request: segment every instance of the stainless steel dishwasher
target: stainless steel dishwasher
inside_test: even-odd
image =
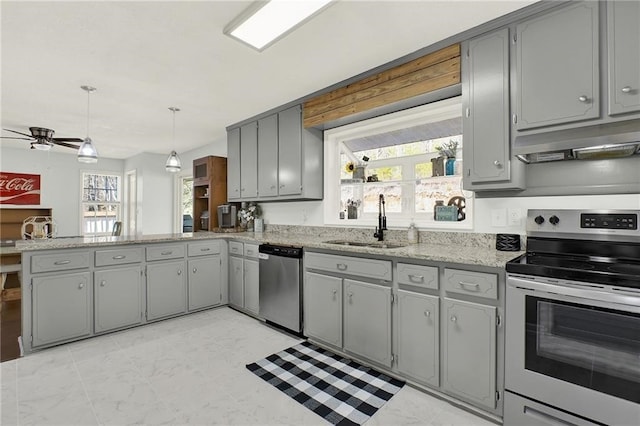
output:
[[[262,243],[259,247],[259,310],[260,316],[269,322],[287,329],[299,334],[302,330],[302,257],[303,251],[302,247],[281,246]]]

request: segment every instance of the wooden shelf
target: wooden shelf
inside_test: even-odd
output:
[[[193,231],[211,231],[218,227],[217,206],[227,203],[227,160],[225,157],[209,156],[193,160],[194,181],[193,194]],[[201,217],[205,211],[209,211],[209,223],[206,229],[201,228]]]

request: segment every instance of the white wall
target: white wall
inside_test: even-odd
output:
[[[58,236],[71,236],[80,235],[80,209],[81,171],[90,170],[123,174],[124,160],[100,158],[97,164],[86,164],[78,162],[75,153],[63,154],[55,151],[66,149],[55,147],[50,151],[43,151],[2,147],[0,151],[0,171],[7,172],[37,174],[41,175],[41,205],[32,207],[52,208],[53,220],[57,223],[57,230]],[[2,204],[2,208],[21,208],[30,206],[15,206]]]

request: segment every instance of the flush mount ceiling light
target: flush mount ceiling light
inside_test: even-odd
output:
[[[92,143],[92,141],[89,135],[90,104],[90,97],[91,93],[98,90],[94,87],[84,85],[80,88],[87,92],[87,137],[83,141],[78,151],[77,158],[79,162],[86,163],[96,163],[98,154],[96,149]]]
[[[225,27],[223,33],[261,51],[290,32],[330,4],[332,0],[272,0],[268,1],[258,1],[253,3],[241,14]]]
[[[181,110],[175,107],[169,107],[168,110],[172,111],[173,117],[173,132],[172,130],[173,138],[173,149],[170,154],[166,162],[165,167],[166,171],[174,173],[181,171],[181,161],[177,154],[175,150],[175,113]]]

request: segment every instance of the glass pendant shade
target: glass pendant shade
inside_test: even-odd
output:
[[[78,151],[77,158],[79,162],[86,163],[95,163],[98,161],[97,156],[98,156],[97,151],[93,145],[91,138],[87,137],[84,140]]]
[[[166,171],[171,172],[179,172],[181,169],[181,161],[176,152],[177,151],[171,151],[171,152],[166,162],[165,167]]]

